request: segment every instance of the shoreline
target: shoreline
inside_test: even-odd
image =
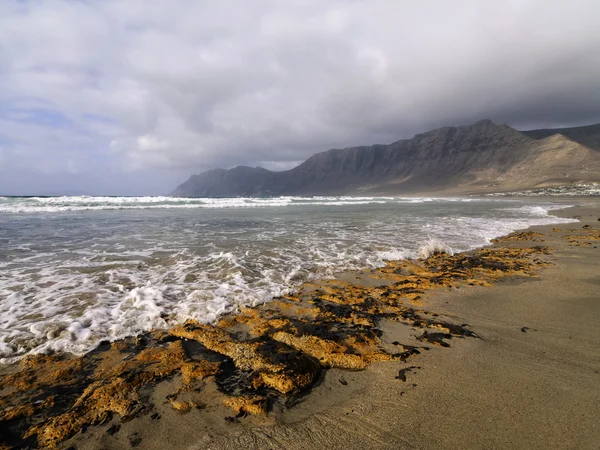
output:
[[[446,360],[454,349],[436,349],[449,343],[453,347],[458,348],[474,346],[473,342],[481,342],[485,340],[471,323],[467,326],[458,325],[456,318],[461,317],[461,309],[445,311],[445,304],[441,303],[439,299],[455,295],[452,305],[461,303],[460,298],[465,290],[470,294],[481,289],[484,295],[497,288],[500,282],[502,288],[528,285],[527,281],[534,278],[523,278],[524,273],[517,273],[510,272],[506,277],[502,277],[502,281],[487,279],[478,280],[486,283],[495,282],[494,287],[482,287],[468,286],[467,289],[462,289],[465,285],[447,287],[451,291],[445,292],[446,287],[438,286],[421,294],[409,293],[413,298],[409,297],[402,304],[402,308],[419,312],[421,318],[429,321],[423,329],[430,330],[436,328],[443,331],[437,334],[446,335],[441,337],[429,331],[430,336],[423,339],[423,332],[419,336],[421,340],[415,338],[411,333],[410,329],[415,327],[398,326],[390,323],[387,317],[382,318],[380,313],[371,311],[377,322],[376,328],[381,332],[381,336],[371,335],[352,335],[363,339],[368,338],[360,350],[364,351],[361,358],[343,358],[337,354],[348,355],[356,354],[357,348],[348,353],[348,348],[343,351],[330,351],[325,356],[331,359],[325,363],[330,367],[323,369],[316,369],[312,379],[302,381],[302,376],[307,376],[306,365],[314,364],[316,351],[314,346],[308,360],[301,360],[291,379],[276,378],[281,371],[275,370],[271,360],[264,361],[265,367],[258,369],[251,364],[247,367],[251,371],[263,373],[261,382],[267,382],[267,386],[271,389],[278,388],[280,393],[298,392],[298,397],[290,396],[293,402],[299,401],[300,403],[289,409],[277,399],[267,397],[267,402],[248,402],[226,406],[203,403],[202,407],[193,400],[185,400],[185,395],[178,395],[175,400],[162,401],[167,405],[154,405],[155,410],[160,410],[161,420],[152,419],[153,414],[140,412],[132,417],[132,421],[124,422],[120,421],[114,411],[107,416],[104,425],[96,425],[92,427],[83,435],[79,429],[75,436],[63,441],[58,444],[61,448],[76,443],[77,448],[96,448],[103,445],[115,448],[130,448],[126,445],[132,446],[132,439],[144,448],[160,448],[160,441],[174,435],[187,437],[191,446],[195,441],[199,448],[210,444],[212,448],[233,448],[232,444],[242,447],[247,445],[251,446],[254,441],[254,448],[262,448],[262,444],[274,446],[274,442],[286,442],[290,448],[309,448],[310,441],[302,441],[299,436],[294,434],[294,439],[289,438],[292,429],[301,428],[300,424],[305,424],[314,421],[315,417],[332,407],[328,404],[333,402],[334,408],[345,407],[352,397],[358,397],[368,400],[369,396],[364,394],[376,384],[371,379],[374,375],[376,379],[391,371],[396,373],[391,382],[394,390],[399,386],[405,386],[406,380],[421,376],[421,366],[425,371],[426,365],[442,360],[442,354]],[[506,259],[514,260],[521,257],[520,250],[525,249],[525,243],[535,246],[539,245],[541,238],[533,236],[534,241],[506,241],[501,238],[499,243],[483,249],[470,251],[459,255],[463,257],[472,253],[477,253],[488,248],[508,248],[515,247],[516,253],[509,255]],[[366,445],[373,448],[393,448],[385,445],[393,443],[377,438],[372,441],[370,436],[375,432],[365,428],[364,423],[359,429],[366,433],[362,441],[352,432],[352,439],[345,443],[350,448],[362,448]],[[312,284],[307,292],[303,292],[299,295],[309,295],[312,289],[321,289],[328,284],[333,291],[328,293],[333,296],[340,287],[334,285],[346,281],[341,286],[345,292],[352,291],[352,285],[364,285],[366,278],[352,281],[348,272],[341,276],[348,280],[335,280],[331,282],[326,281],[320,284]],[[196,366],[186,369],[191,371],[203,369],[204,373],[201,378],[202,389],[209,399],[222,403],[222,399],[217,389],[213,389],[205,383],[204,378],[214,377],[217,369],[213,366],[200,368]],[[207,425],[207,430],[213,430],[207,433],[211,436],[209,440],[205,440],[206,436],[202,437],[202,445],[198,436],[191,434],[175,422],[179,421],[190,426],[199,420]],[[179,378],[179,374],[170,374],[158,380],[156,385],[151,388],[153,392],[147,395],[156,397],[157,391],[161,395],[165,393],[166,385],[174,385],[173,380],[168,378]],[[355,408],[351,412],[345,411],[339,418],[349,415],[360,417],[360,421],[369,421],[368,416],[372,415],[375,405],[364,406]],[[331,441],[330,431],[322,429],[323,425],[315,425],[315,429],[322,433],[322,442],[326,443],[325,448],[333,448],[344,440],[339,436],[335,437],[338,441]],[[291,314],[283,312],[287,306],[279,311],[279,320],[285,320],[303,318],[312,319],[307,311],[299,312],[297,307]],[[276,433],[284,433],[274,440],[256,441],[256,434],[257,430],[271,430],[267,434],[277,429]],[[302,349],[305,344],[293,340],[288,331],[287,336],[281,335],[277,341],[289,347]],[[411,383],[408,388],[398,393],[398,398],[403,400],[413,396],[417,392],[423,392]],[[553,215],[561,216],[577,214],[579,210],[587,211],[591,206],[553,211]],[[371,319],[363,317],[351,317],[345,322],[355,327],[363,327]],[[406,447],[422,447],[400,436],[396,436],[392,439],[396,449],[399,443]],[[247,333],[248,322],[239,322],[229,324],[234,333]],[[529,229],[531,232],[548,234],[552,237],[552,229],[554,225],[536,226]],[[179,337],[186,337],[194,342],[198,342],[198,336],[194,335],[195,330],[179,329]],[[566,198],[563,203],[575,203],[583,201],[596,205],[596,212],[598,208],[598,199],[582,199]],[[214,340],[223,343],[223,336],[211,341],[204,336],[199,338],[203,346],[207,345],[215,347]],[[150,422],[158,426],[159,422],[168,424],[173,429],[169,431],[162,426],[153,427],[161,430],[144,430]],[[401,269],[406,271],[406,266],[411,262],[402,261],[389,264],[396,270]],[[364,289],[372,289],[376,286],[382,286],[383,279],[374,278],[370,280],[373,286],[364,286]],[[228,421],[226,417],[232,417],[226,408],[238,408],[238,412],[243,414]],[[394,410],[394,405],[387,400],[382,399],[381,408]],[[267,303],[254,309],[269,312],[272,308],[273,304]],[[577,229],[581,228],[581,223],[558,225],[564,228]],[[431,351],[415,353],[411,351],[425,345],[430,347]],[[229,351],[228,357],[239,365],[241,360],[234,357],[235,352]],[[388,346],[382,351],[376,348],[379,344],[377,339],[381,339],[381,345]],[[222,355],[225,350],[222,344],[215,352]],[[267,416],[261,416],[262,410],[272,408]],[[542,258],[557,259],[553,255],[538,255]],[[267,366],[272,368],[271,374],[264,375]],[[332,298],[332,302],[339,306],[345,304]],[[163,337],[167,345],[180,340],[174,341]],[[377,424],[375,434],[382,430],[381,424]],[[108,430],[118,425],[118,429],[111,434]],[[391,285],[399,279],[388,274],[392,280]],[[329,311],[339,316],[340,309]],[[523,332],[519,330],[523,335],[533,335],[534,333]],[[328,425],[335,431],[334,421]],[[549,201],[559,203],[553,196]],[[255,415],[251,414],[252,409],[260,413]],[[225,320],[230,318],[224,318],[219,322],[222,326]],[[143,345],[142,353],[149,346]],[[388,357],[395,354],[400,355],[395,358]],[[312,392],[306,395],[306,387]],[[394,345],[393,343],[401,340],[401,344]],[[301,309],[310,309],[303,304]],[[354,426],[359,426],[359,423],[352,422]],[[323,315],[323,310],[319,310],[319,314]],[[397,352],[400,345],[402,352]],[[179,369],[184,372],[180,363]],[[415,291],[423,291],[414,287]],[[425,307],[430,312],[424,312]],[[357,314],[355,310],[350,314]],[[194,417],[195,413],[201,416]],[[249,442],[243,441],[252,438]],[[550,269],[544,267],[544,271]],[[400,304],[394,307],[400,308]],[[481,337],[478,340],[475,335]],[[251,347],[246,351],[252,351]],[[388,436],[385,432],[382,436]],[[234,375],[240,377],[239,373]],[[178,411],[177,405],[181,407]],[[349,334],[343,337],[348,338]],[[133,337],[130,341],[136,340]],[[173,394],[166,394],[167,397]],[[114,362],[119,362],[117,358]],[[285,437],[285,441],[280,440]],[[308,429],[313,430],[312,426]],[[343,424],[344,420],[339,423]]]
[[[85,342],[73,347],[68,341],[68,335],[61,344],[52,344],[43,340],[31,347],[25,344],[18,352],[13,349],[13,355],[0,358],[0,375],[5,368],[18,363],[23,357],[50,352],[63,352],[77,356],[93,351],[102,343],[107,341],[111,342],[149,333],[159,330],[167,330],[178,324],[182,323],[179,318],[174,318],[171,313],[163,312],[160,318],[165,318],[167,322],[159,328],[138,327],[133,330],[128,330],[129,334],[117,333],[118,338],[106,334],[98,336],[90,343]],[[343,265],[336,261],[334,266],[325,266],[326,273],[319,275],[324,278],[315,278],[309,275],[304,281],[300,279],[292,284],[275,284],[275,289],[271,288],[265,289],[269,291],[288,292],[293,294],[305,284],[317,283],[321,281],[344,276],[344,272],[361,272],[368,273],[384,266],[387,261],[397,261],[381,256],[381,251],[371,251],[369,255],[374,255],[372,261],[367,260],[362,263],[356,264],[347,259]],[[489,246],[491,237],[500,237],[507,232],[507,226],[502,229],[496,230],[491,234],[479,235],[478,242],[452,248],[448,246],[444,240],[438,240],[425,233],[419,240],[412,241],[417,245],[416,249],[410,246],[408,251],[402,245],[398,249],[388,246],[386,253],[388,258],[399,258],[406,260],[413,258],[421,258],[423,249],[428,253],[438,245],[456,253],[464,253]],[[550,196],[546,197],[539,197],[535,203],[547,203],[551,204],[572,203],[573,197],[559,199]],[[514,201],[521,203],[528,202],[528,199],[516,197],[508,197],[504,199],[491,199],[480,195],[472,198],[475,200],[489,200],[493,202]],[[259,299],[253,301],[253,307],[269,302],[278,295],[274,292],[267,292],[267,295],[261,295]],[[544,206],[547,210],[547,217],[552,217],[554,209]],[[513,223],[511,231],[518,231],[524,229]],[[58,333],[52,329],[51,333],[57,335],[65,329],[60,327]],[[234,310],[221,315],[235,314],[239,309]],[[71,342],[79,344],[78,338],[71,338]],[[81,320],[81,318],[68,318],[65,320]],[[141,285],[128,286],[130,290]],[[425,197],[420,197],[424,202],[429,200]],[[235,308],[244,308],[249,305],[239,306]],[[535,220],[535,214],[528,219]],[[463,198],[463,200],[468,200],[471,195]],[[448,198],[456,199],[456,197],[449,196]],[[34,316],[37,311],[31,311]],[[111,325],[109,321],[105,328]],[[47,347],[44,351],[39,348]],[[353,268],[346,268],[349,264]],[[75,284],[71,288],[76,289]],[[212,314],[208,310],[206,314]],[[24,336],[22,340],[28,339]]]

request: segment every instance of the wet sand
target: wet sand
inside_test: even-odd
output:
[[[497,279],[477,279],[482,284],[495,283],[491,286],[474,286],[466,280],[454,285],[451,280],[421,294],[410,294],[396,307],[417,310],[425,325],[408,315],[405,321],[391,320],[372,310],[369,317],[351,317],[348,322],[355,326],[365,321],[362,346],[340,349],[343,359],[334,351],[320,355],[331,360],[308,381],[295,373],[290,379],[274,378],[268,370],[261,380],[282,393],[305,381],[311,389],[287,403],[276,398],[266,416],[238,409],[234,415],[215,384],[203,380],[197,391],[183,392],[175,399],[171,395],[181,387],[180,375],[165,378],[151,388],[140,391],[140,398],[152,399],[153,408],[122,420],[117,413],[106,417],[103,423],[81,427],[74,436],[57,443],[58,448],[195,448],[199,449],[266,448],[306,449],[313,448],[597,448],[600,436],[600,240],[596,239],[600,225],[600,202],[588,199],[566,199],[566,203],[586,204],[557,213],[569,217],[578,216],[582,222],[560,226],[534,227],[529,234],[494,244],[498,248],[553,247],[552,252],[528,257],[540,265],[530,275],[510,270]],[[399,281],[392,272],[384,280],[366,272],[341,275],[346,283],[339,292],[356,292],[347,286],[378,286]],[[238,354],[218,347],[203,334],[199,339],[220,352],[229,352],[235,361],[246,361]],[[287,340],[315,358],[317,349]],[[378,334],[371,334],[368,321],[377,319]],[[228,325],[239,332],[244,324],[239,321]],[[313,321],[307,308],[303,308],[307,324]],[[204,368],[207,380],[211,378],[212,366]],[[443,328],[442,339],[432,335]],[[393,270],[399,273],[408,270],[404,266]],[[323,287],[308,286],[307,292]],[[117,364],[107,359],[107,368]],[[193,328],[179,334],[199,331]],[[289,316],[298,317],[296,309]],[[292,339],[286,334],[279,339]],[[356,353],[360,358],[347,357]]]

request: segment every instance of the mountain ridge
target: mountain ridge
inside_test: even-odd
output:
[[[600,180],[600,153],[577,141],[586,132],[561,129],[567,133],[554,133],[550,130],[533,130],[521,132],[507,125],[497,125],[487,118],[470,125],[455,127],[443,127],[417,134],[412,139],[403,139],[387,144],[332,149],[316,153],[291,170],[277,172],[258,167],[238,166],[228,170],[214,169],[192,176],[173,191],[172,195],[198,197],[304,195],[411,194],[422,192],[479,193]]]
[[[574,127],[527,130],[521,131],[521,133],[539,140],[550,136],[554,134],[561,134],[593,150],[600,151],[600,123],[589,125]]]

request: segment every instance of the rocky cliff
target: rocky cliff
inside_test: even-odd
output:
[[[600,153],[565,135],[538,130],[522,133],[506,125],[497,125],[487,119],[469,126],[440,128],[386,145],[380,145],[335,149],[315,154],[298,166],[288,171],[275,172],[264,169],[240,166],[229,170],[217,169],[194,175],[174,190],[173,195],[186,196],[238,196],[394,194],[425,192],[461,193],[502,191],[581,182],[600,181]]]

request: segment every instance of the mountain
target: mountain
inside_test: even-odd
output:
[[[175,189],[172,195],[208,197],[227,196],[328,195],[439,193],[480,193],[559,185],[580,182],[600,181],[600,153],[565,135],[539,130],[522,133],[506,125],[498,125],[489,120],[484,120],[469,126],[440,128],[389,144],[335,149],[315,154],[298,166],[288,171],[275,172],[264,169],[239,166],[229,170],[217,169],[194,175]]]
[[[535,139],[542,139],[557,134],[561,134],[572,140],[588,147],[594,150],[600,151],[600,124],[593,124],[595,125],[590,125],[578,127],[565,128],[549,129],[543,129],[523,131],[521,132],[524,134]]]

